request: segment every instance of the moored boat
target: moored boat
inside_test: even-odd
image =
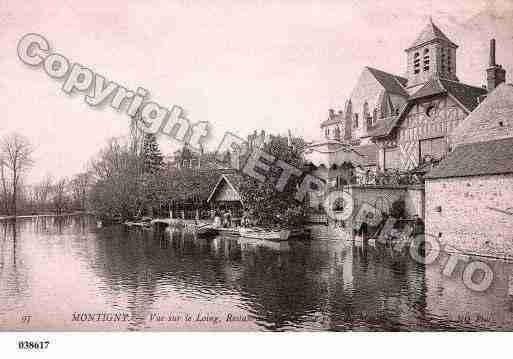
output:
[[[195,229],[195,233],[199,236],[205,237],[209,237],[217,235],[219,232],[218,230],[209,225],[204,225],[206,226],[199,227]]]
[[[257,227],[247,228],[244,227],[239,229],[240,236],[246,238],[267,240],[274,241],[287,241],[292,231],[284,229],[275,229],[277,230],[260,228]]]

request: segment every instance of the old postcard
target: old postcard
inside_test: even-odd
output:
[[[509,1],[304,1],[133,1],[48,2],[3,0],[0,11],[2,115],[0,131],[0,332],[154,332],[367,331],[509,331],[513,329],[513,53],[513,3]],[[19,351],[44,351],[52,343],[44,340],[19,340]]]

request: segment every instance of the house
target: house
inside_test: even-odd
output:
[[[427,174],[425,180],[425,193],[426,199],[425,210],[426,234],[434,236],[451,249],[479,255],[508,258],[513,258],[513,85],[502,84],[489,94],[479,106],[452,134],[454,149],[445,160]]]
[[[310,146],[310,150],[324,153],[324,159],[317,159],[317,163],[322,162],[327,169],[332,169],[333,163],[334,153],[337,153],[337,162],[351,162],[357,168],[370,168],[375,171],[393,170],[408,171],[418,168],[427,160],[444,158],[453,146],[451,134],[478,106],[485,96],[505,81],[506,72],[495,60],[495,40],[491,40],[489,65],[486,70],[487,88],[461,83],[457,75],[457,45],[452,41],[430,20],[411,45],[405,50],[407,59],[406,75],[404,77],[370,67],[365,67],[342,110],[329,110],[327,119],[320,124],[323,140]],[[362,157],[354,156],[354,152],[361,153]],[[338,154],[339,148],[345,149]],[[327,174],[326,179],[334,176]]]
[[[241,218],[243,209],[243,199],[241,193],[240,184],[242,180],[242,175],[238,173],[224,173],[226,174],[221,174],[216,184],[211,191],[208,197],[207,202],[212,210],[229,210],[234,218]]]

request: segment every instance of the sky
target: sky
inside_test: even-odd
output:
[[[293,134],[312,140],[320,138],[319,124],[326,119],[328,108],[341,109],[364,66],[369,66],[400,75],[405,74],[406,48],[413,42],[430,17],[452,41],[458,44],[457,73],[462,82],[479,86],[485,83],[489,38],[497,38],[497,61],[506,67],[508,83],[513,73],[513,1],[465,0],[439,1],[412,0],[404,1],[359,0],[337,1],[320,0],[248,1],[205,0],[196,2],[160,0],[132,1],[38,1],[0,0],[0,88],[3,113],[0,124],[0,136],[12,132],[24,133],[36,147],[35,157],[36,163],[30,174],[30,182],[38,181],[47,173],[56,177],[69,176],[85,170],[89,159],[112,137],[124,135],[128,132],[128,116],[123,112],[117,112],[109,107],[95,109],[85,103],[83,92],[69,96],[61,90],[62,82],[51,78],[40,68],[32,68],[20,62],[16,53],[17,43],[26,33],[39,33],[49,40],[52,50],[101,74],[110,80],[134,90],[140,86],[150,91],[149,99],[169,108],[177,104],[185,109],[191,122],[209,121],[213,138],[206,145],[213,150],[226,130],[244,136],[255,129],[284,134],[290,129]],[[177,146],[163,136],[159,141],[164,154],[170,154]]]

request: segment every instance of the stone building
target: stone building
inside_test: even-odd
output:
[[[502,84],[493,91],[465,121],[452,134],[453,152],[434,169],[427,174],[425,182],[426,203],[425,207],[426,217],[426,234],[439,238],[442,243],[449,244],[448,250],[456,248],[462,252],[488,256],[513,258],[513,85]]]
[[[389,169],[408,171],[419,167],[427,160],[444,158],[453,146],[451,134],[477,107],[486,94],[505,81],[505,70],[495,62],[495,40],[491,42],[489,66],[486,71],[487,75],[487,88],[473,86],[460,82],[457,75],[457,45],[452,41],[430,20],[412,44],[406,49],[407,63],[406,76],[400,76],[369,67],[365,67],[341,111],[329,110],[328,118],[320,124],[323,140],[310,146],[311,156],[320,157],[318,153],[324,153],[324,166],[329,169],[348,161],[356,167],[362,168],[366,167],[378,171]],[[333,163],[334,154],[344,148],[347,156],[338,155]],[[363,154],[355,159],[354,153]]]

